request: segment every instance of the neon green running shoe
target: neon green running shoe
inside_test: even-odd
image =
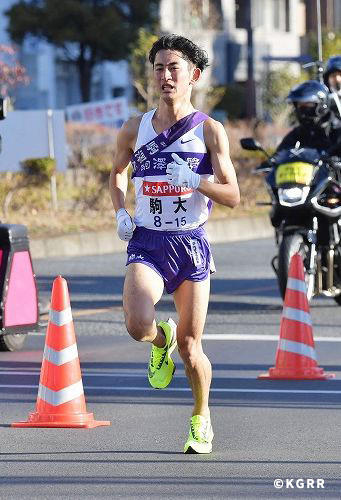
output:
[[[171,358],[171,354],[177,345],[176,332],[176,323],[170,318],[166,321],[161,321],[157,324],[163,329],[166,339],[166,344],[164,347],[160,348],[153,345],[151,351],[150,359],[148,369],[148,379],[150,384],[153,388],[162,389],[167,387],[170,383],[173,377],[175,370],[175,364]]]
[[[191,419],[189,435],[184,447],[184,454],[207,454],[212,452],[212,442],[214,435],[211,423],[210,418],[206,418],[200,415],[194,415]]]

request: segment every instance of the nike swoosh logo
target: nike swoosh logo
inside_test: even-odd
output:
[[[185,140],[181,139],[181,141],[180,141],[182,144],[195,140],[194,136],[193,138],[192,138]]]

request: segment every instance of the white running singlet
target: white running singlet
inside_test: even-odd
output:
[[[166,173],[167,164],[173,161],[170,153],[176,153],[182,158],[186,160],[189,166],[203,178],[213,182],[214,178],[211,162],[205,145],[203,129],[204,122],[201,122],[169,146],[161,151],[154,154],[151,161],[147,161],[139,166],[138,172],[133,172],[132,179],[135,189],[135,212],[134,221],[136,225],[155,230],[172,231],[193,229],[203,224],[208,218],[212,203],[210,199],[194,189],[170,185],[167,180]],[[135,147],[135,151],[151,141],[158,135],[155,131],[152,124],[152,118],[156,110],[154,109],[142,115]]]

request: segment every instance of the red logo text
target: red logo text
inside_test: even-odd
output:
[[[170,196],[180,196],[188,194],[194,191],[193,189],[179,186],[174,186],[165,181],[155,181],[157,182],[149,181],[143,181],[143,194],[151,197]]]

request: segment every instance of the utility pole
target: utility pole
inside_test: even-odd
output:
[[[53,110],[48,108],[47,113],[47,121],[48,143],[49,157],[55,161],[55,148],[54,144],[53,121]],[[51,202],[53,211],[56,212],[58,209],[58,199],[57,192],[56,175],[55,170],[51,178],[50,182],[51,198]]]
[[[322,31],[321,12],[321,5],[320,0],[316,0],[317,23],[317,29],[318,49],[318,57],[319,61],[323,61],[322,39]]]
[[[247,84],[246,109],[246,113],[248,118],[252,118],[256,116],[255,95],[254,68],[254,58],[253,37],[252,14],[252,0],[245,0],[246,6],[246,18],[247,40]]]

